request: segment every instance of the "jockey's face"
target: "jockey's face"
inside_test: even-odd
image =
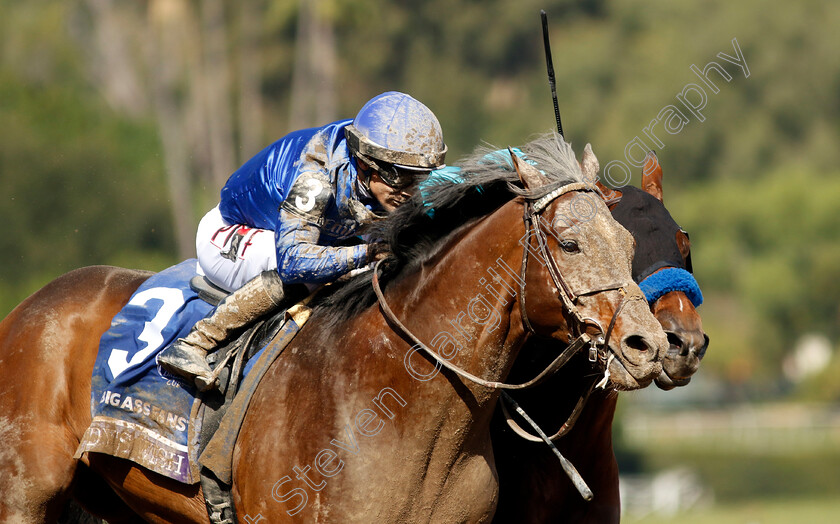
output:
[[[412,196],[413,192],[413,185],[401,189],[397,189],[385,182],[376,169],[374,169],[362,160],[357,158],[357,164],[361,171],[368,181],[368,187],[373,197],[377,200],[384,210],[390,213]]]
[[[373,170],[369,170],[370,175],[369,182],[369,187],[370,191],[374,197],[386,211],[390,213],[412,196],[409,188],[398,190],[386,184],[382,179],[377,172]]]

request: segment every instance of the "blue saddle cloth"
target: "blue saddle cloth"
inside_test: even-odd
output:
[[[197,461],[195,455],[199,430],[190,424],[190,415],[195,396],[194,387],[163,371],[157,364],[157,354],[178,338],[185,336],[193,325],[211,311],[212,306],[202,300],[190,289],[189,281],[196,274],[197,260],[189,259],[151,277],[140,286],[126,305],[112,320],[110,329],[102,336],[92,378],[91,412],[93,419],[75,455],[79,457],[85,452],[98,452],[124,458],[178,481],[191,484],[199,481]]]

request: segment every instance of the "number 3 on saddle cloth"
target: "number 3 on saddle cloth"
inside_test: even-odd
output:
[[[189,484],[200,482],[198,458],[200,424],[195,417],[196,389],[179,378],[165,372],[157,364],[157,355],[178,338],[186,336],[193,325],[211,312],[213,306],[202,300],[190,286],[190,279],[196,275],[197,260],[190,259],[152,276],[138,288],[124,308],[112,319],[111,326],[102,336],[92,375],[91,422],[75,454],[77,459],[87,452],[98,452],[130,460],[144,467],[178,481]],[[296,332],[298,327],[289,320],[289,328]]]

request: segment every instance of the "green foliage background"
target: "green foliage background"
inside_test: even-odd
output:
[[[340,116],[350,116],[370,97],[388,88],[409,92],[434,110],[443,124],[452,162],[483,141],[500,146],[520,144],[554,127],[538,17],[540,7],[549,12],[560,103],[567,135],[578,151],[591,141],[603,165],[624,157],[624,148],[688,84],[698,80],[688,67],[718,60],[734,78],[709,95],[702,122],[695,118],[677,135],[658,133],[665,146],[657,150],[665,172],[665,200],[676,219],[692,234],[694,266],[707,300],[700,310],[712,341],[702,372],[759,395],[793,394],[827,400],[840,399],[836,373],[826,372],[795,391],[783,385],[780,363],[802,333],[819,332],[837,345],[840,250],[840,176],[840,55],[837,50],[840,4],[822,1],[704,1],[440,0],[387,2],[383,0],[334,0],[323,3],[336,31]],[[128,116],[109,107],[89,74],[90,60],[82,44],[86,13],[84,1],[0,1],[0,316],[50,279],[79,266],[104,263],[159,270],[177,261],[160,139],[151,114]],[[266,144],[286,133],[298,2],[261,1],[262,91],[265,100]],[[715,56],[722,52],[732,56],[735,37],[750,69],[750,77]]]

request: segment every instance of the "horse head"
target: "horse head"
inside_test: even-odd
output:
[[[688,384],[693,374],[697,371],[708,346],[709,338],[703,330],[701,318],[696,308],[703,299],[691,274],[690,241],[687,232],[676,223],[663,203],[662,168],[655,154],[651,150],[645,158],[642,180],[642,190],[628,185],[614,190],[596,182],[613,215],[636,239],[637,246],[633,264],[633,278],[646,290],[646,294],[651,298],[650,309],[667,334],[669,345],[663,361],[663,372],[656,380],[657,386],[665,390]],[[588,144],[581,163],[588,180],[597,179],[598,162]]]
[[[492,427],[493,442],[500,485],[500,495],[494,522],[618,522],[621,514],[617,463],[613,452],[611,436],[617,396],[611,392],[595,391],[590,397],[582,396],[576,405],[561,397],[571,384],[586,384],[586,379],[577,379],[586,364],[585,359],[579,359],[538,388],[517,393],[517,400],[532,419],[555,434],[549,438],[560,446],[568,460],[576,464],[595,496],[591,502],[572,494],[573,490],[566,473],[549,450],[523,442],[543,440],[523,430],[504,404]],[[634,281],[645,284],[645,277],[671,269],[689,280],[691,268],[689,236],[677,226],[662,203],[661,169],[652,153],[647,160],[642,189],[631,187],[609,189],[596,181],[600,166],[588,143],[579,163],[585,180],[596,184],[603,200],[615,219],[631,233],[636,242],[631,271]],[[698,300],[700,291],[686,285],[669,291],[661,286],[646,305],[666,332],[669,346],[661,355],[663,371],[654,381],[663,389],[687,383],[699,364],[708,343],[692,299]],[[516,379],[533,374],[533,369],[542,367],[556,344],[532,339],[510,374]],[[523,148],[529,157],[532,151]]]
[[[528,154],[540,169],[512,154],[512,161],[524,186],[534,197],[526,207],[526,235],[521,242],[527,247],[523,264],[524,280],[534,285],[522,287],[521,307],[526,327],[530,324],[534,333],[568,343],[585,333],[595,341],[590,351],[590,360],[601,363],[605,370],[604,386],[609,382],[615,389],[627,390],[645,387],[662,373],[661,360],[667,346],[666,336],[649,309],[643,293],[633,280],[631,271],[634,251],[633,237],[612,218],[606,205],[591,185],[581,183],[557,188],[545,174],[553,169],[568,170],[569,166],[557,166],[556,162],[561,156],[541,155],[535,151]],[[574,160],[570,146],[561,141],[561,152],[565,152]],[[580,166],[572,162],[581,175]]]

